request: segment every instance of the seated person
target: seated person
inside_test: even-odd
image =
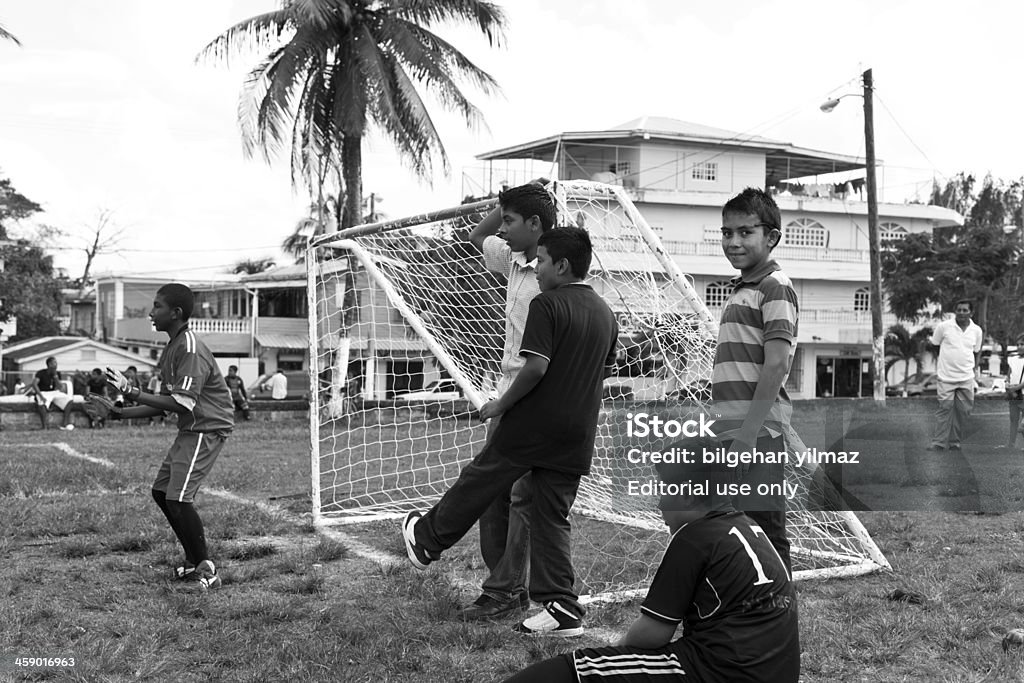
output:
[[[659,507],[672,536],[637,618],[617,644],[607,647],[582,649],[537,663],[507,679],[505,683],[601,681],[631,682],[664,680],[795,683],[799,680],[800,656],[796,595],[785,565],[763,532],[750,518],[733,509],[730,497],[715,494],[716,481],[735,480],[729,473],[680,472],[680,466],[666,465],[659,472],[665,484],[687,485],[685,494],[661,496]],[[678,625],[683,624],[683,636],[673,640]]]
[[[48,427],[46,412],[52,403],[63,411],[63,421],[59,429],[70,430],[75,428],[71,421],[72,395],[63,392],[62,375],[57,369],[57,360],[53,357],[48,357],[46,361],[46,367],[36,373],[30,390],[36,397],[37,411],[41,421],[41,430]]]
[[[613,163],[608,166],[608,170],[596,173],[591,178],[592,181],[608,184],[615,184],[619,183],[619,177],[616,170],[616,164]]]

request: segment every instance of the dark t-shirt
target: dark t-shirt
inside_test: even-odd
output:
[[[515,462],[556,470],[582,474],[589,473],[606,369],[614,364],[618,327],[613,314],[603,299],[586,284],[570,284],[542,293],[531,301],[520,353],[540,355],[549,361],[547,371],[535,388],[504,414],[491,442],[501,454]]]
[[[236,375],[234,376],[228,375],[223,377],[233,400],[243,399],[245,395],[244,390],[244,381],[240,376]]]
[[[61,375],[59,371],[55,371],[51,372],[47,367],[36,372],[35,377],[38,382],[38,389],[41,391],[61,391],[60,383]]]
[[[96,377],[91,375],[87,381],[88,393],[106,396],[109,393],[107,387],[109,386],[104,376]]]
[[[672,538],[641,608],[644,615],[669,624],[684,622],[684,636],[669,645],[696,669],[694,679],[704,681],[796,683],[799,679],[800,657],[798,621],[795,590],[780,558],[763,532],[751,519],[739,512],[710,514],[679,529]]]

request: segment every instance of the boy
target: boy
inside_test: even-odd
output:
[[[202,481],[210,471],[233,427],[233,407],[229,392],[212,354],[187,325],[194,306],[193,292],[183,284],[173,283],[162,286],[157,293],[149,316],[156,330],[168,333],[169,340],[157,364],[162,388],[160,394],[144,393],[120,372],[107,368],[107,380],[127,398],[142,404],[135,408],[119,409],[103,397],[91,396],[90,400],[107,405],[112,419],[150,418],[170,411],[178,415],[178,435],[162,463],[152,487],[152,495],[184,549],[186,562],[174,570],[174,578],[195,582],[201,590],[218,588],[221,584],[215,565],[209,558],[202,521],[193,505],[193,499]]]
[[[569,511],[575,499],[581,476],[589,472],[604,381],[614,363],[618,328],[609,306],[583,281],[590,267],[592,248],[587,231],[573,227],[551,229],[538,239],[537,279],[542,292],[530,304],[521,350],[525,364],[503,396],[482,406],[480,416],[485,420],[501,416],[501,422],[484,448],[461,472],[458,480],[428,513],[409,512],[402,527],[409,560],[420,570],[439,558],[441,552],[458,542],[493,500],[524,475],[530,474],[530,598],[543,604],[544,610],[520,623],[514,630],[524,634],[580,635],[585,611],[573,589],[574,575],[571,558]]]
[[[552,228],[556,218],[556,210],[552,198],[539,179],[525,185],[504,189],[498,196],[499,206],[481,221],[467,237],[482,254],[487,270],[504,275],[507,281],[505,311],[505,333],[498,393],[505,393],[526,361],[520,351],[530,303],[540,292],[536,277],[537,242],[540,236]],[[473,603],[462,610],[462,618],[469,620],[495,619],[528,607],[529,597],[524,584],[529,567],[529,522],[527,514],[530,504],[529,474],[496,497],[480,518],[480,550],[489,574],[482,585],[482,593]],[[492,436],[501,418],[496,416],[489,422],[488,437]]]
[[[71,421],[71,415],[73,396],[63,392],[63,377],[57,369],[58,365],[56,357],[48,357],[45,362],[46,367],[37,372],[28,393],[34,394],[36,398],[36,406],[43,430],[48,429],[47,411],[51,403],[63,411],[63,419],[60,430],[74,430],[74,425]]]
[[[771,257],[771,252],[781,240],[781,213],[771,196],[757,188],[747,188],[723,206],[722,245],[726,258],[741,274],[732,280],[733,289],[723,309],[712,375],[712,400],[716,416],[716,432],[729,452],[783,452],[792,409],[784,384],[796,348],[798,299],[791,281]],[[736,507],[745,511],[765,532],[787,567],[791,566],[785,527],[785,498],[781,496],[752,496],[735,501]],[[742,472],[744,481],[754,487],[762,483],[779,484],[784,476],[782,465],[752,464]]]
[[[711,482],[708,490],[661,497],[659,507],[672,536],[637,618],[615,646],[579,650],[540,662],[507,679],[504,683],[567,683],[586,680],[619,683],[666,680],[795,683],[799,680],[800,656],[796,596],[788,571],[760,528],[747,516],[733,510],[730,499],[715,495],[715,483],[732,478],[726,473],[676,471],[661,473],[664,483]],[[672,641],[678,624],[684,623],[684,636]]]
[[[228,369],[228,375],[224,378],[232,399],[233,407],[235,411],[241,411],[244,420],[249,421],[250,417],[247,393],[242,379],[237,373],[239,368],[234,365],[230,365]]]

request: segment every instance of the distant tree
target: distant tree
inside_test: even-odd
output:
[[[43,210],[42,206],[24,196],[14,188],[10,178],[0,178],[0,240],[7,239],[8,235],[8,230],[12,223],[23,220]]]
[[[269,257],[251,258],[240,260],[228,271],[233,274],[256,274],[261,273],[275,266],[275,261]]]
[[[1021,230],[1021,182],[1006,183],[985,177],[980,191],[975,192],[973,176],[959,174],[942,188],[935,186],[931,199],[965,215],[964,226],[934,230],[933,234],[915,233],[892,245],[883,256],[883,280],[889,307],[900,319],[911,320],[923,315],[938,316],[957,300],[965,298],[975,301],[975,321],[989,333],[989,304],[994,298],[1019,295],[1011,287],[1012,281],[1008,275],[1017,271],[1022,251],[1020,233],[1006,234],[1006,225],[1014,225]]]
[[[0,258],[4,263],[4,268],[0,273],[0,290],[3,294],[0,304],[0,322],[14,315],[18,322],[18,335],[11,340],[16,341],[40,336],[59,335],[60,330],[56,319],[60,311],[62,287],[70,284],[55,271],[52,256],[46,254],[42,248],[26,240],[17,240],[10,244],[0,247]]]
[[[81,295],[90,284],[91,267],[97,257],[104,254],[116,253],[125,233],[126,228],[118,226],[113,219],[113,211],[109,209],[99,209],[95,224],[89,228],[90,232],[81,249],[85,255],[86,259],[82,274],[78,282],[78,287]]]
[[[928,326],[923,327],[912,333],[902,324],[898,323],[889,328],[885,336],[885,370],[887,371],[898,362],[905,362],[904,379],[905,384],[910,375],[909,370],[911,362],[915,363],[919,373],[922,363],[923,357],[929,346],[933,328]]]
[[[488,94],[497,90],[496,81],[453,46],[428,29],[438,24],[467,23],[481,31],[493,46],[502,40],[505,18],[499,6],[485,0],[382,0],[372,3],[361,0],[284,0],[281,9],[249,18],[226,30],[203,49],[197,58],[223,59],[254,48],[270,52],[250,73],[240,97],[239,119],[245,150],[249,154],[260,148],[268,161],[281,147],[291,146],[292,184],[307,186],[315,198],[340,169],[338,225],[341,229],[359,223],[362,203],[362,141],[372,124],[386,136],[418,177],[430,179],[435,154],[448,172],[447,155],[418,87],[430,92],[444,108],[458,112],[471,127],[483,121],[479,111],[466,97],[458,81],[468,82]]]

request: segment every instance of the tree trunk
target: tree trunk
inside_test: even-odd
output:
[[[345,187],[345,193],[344,210],[339,228],[341,230],[360,224],[362,200],[361,161],[361,136],[355,135],[346,135],[343,139],[342,162]]]

